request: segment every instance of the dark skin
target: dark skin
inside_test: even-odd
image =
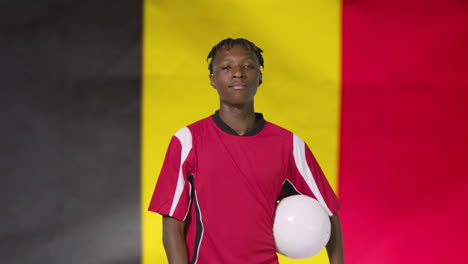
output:
[[[344,262],[344,253],[342,236],[342,232],[340,220],[338,214],[335,214],[330,217],[331,225],[331,232],[330,239],[327,245],[326,246],[327,253],[331,264],[343,264]]]
[[[163,216],[163,242],[169,264],[189,264],[187,250],[185,242],[185,222],[173,218],[168,216]]]
[[[219,113],[222,120],[230,127],[240,135],[243,135],[253,129],[255,123],[254,102],[254,97],[261,82],[262,74],[261,75],[258,59],[254,53],[239,45],[235,45],[230,49],[224,48],[218,51],[213,64],[213,73],[210,77],[211,86],[216,89],[220,97],[220,108]]]
[[[210,77],[210,82],[212,87],[217,90],[220,98],[220,108],[219,113],[222,120],[241,136],[253,129],[255,124],[254,97],[258,88],[262,81],[262,76],[258,59],[254,53],[240,45],[234,45],[231,49],[223,48],[218,51],[213,62],[213,73]],[[187,251],[185,243],[185,222],[177,220],[173,218],[165,216],[163,219],[163,241],[169,264],[185,264],[189,263],[187,255]],[[330,240],[326,247],[329,258],[331,264],[340,264],[344,263],[342,234],[340,221],[338,215],[330,216],[331,224],[331,235]]]

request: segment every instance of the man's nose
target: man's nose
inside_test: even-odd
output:
[[[245,78],[245,75],[244,68],[240,66],[238,66],[233,68],[233,77],[236,78]]]

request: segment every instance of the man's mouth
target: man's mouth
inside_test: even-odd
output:
[[[244,89],[248,86],[246,84],[242,83],[236,83],[229,85],[229,88],[236,89]]]

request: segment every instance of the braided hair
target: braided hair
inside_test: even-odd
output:
[[[213,67],[212,63],[215,58],[216,54],[218,50],[223,48],[224,47],[231,48],[235,45],[240,45],[249,50],[254,52],[258,59],[259,63],[262,68],[264,67],[264,62],[262,54],[260,54],[264,51],[258,47],[252,42],[246,39],[242,38],[232,39],[233,38],[228,38],[223,40],[213,47],[209,53],[207,57],[207,61],[209,61],[208,70],[209,68],[210,74],[210,75],[213,74]]]

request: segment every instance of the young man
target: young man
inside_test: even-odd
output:
[[[263,58],[261,54],[262,50],[246,39],[225,39],[215,46],[208,55],[211,86],[217,90],[220,98],[220,109],[211,116],[180,129],[172,139],[148,210],[163,214],[163,240],[169,264],[197,263],[202,264],[278,264],[272,230],[277,200],[286,195],[301,193],[317,199],[330,215],[332,226],[331,240],[326,247],[331,263],[343,263],[343,251],[340,222],[337,214],[340,204],[307,145],[293,133],[264,120],[262,114],[254,113],[254,97],[262,79]]]

